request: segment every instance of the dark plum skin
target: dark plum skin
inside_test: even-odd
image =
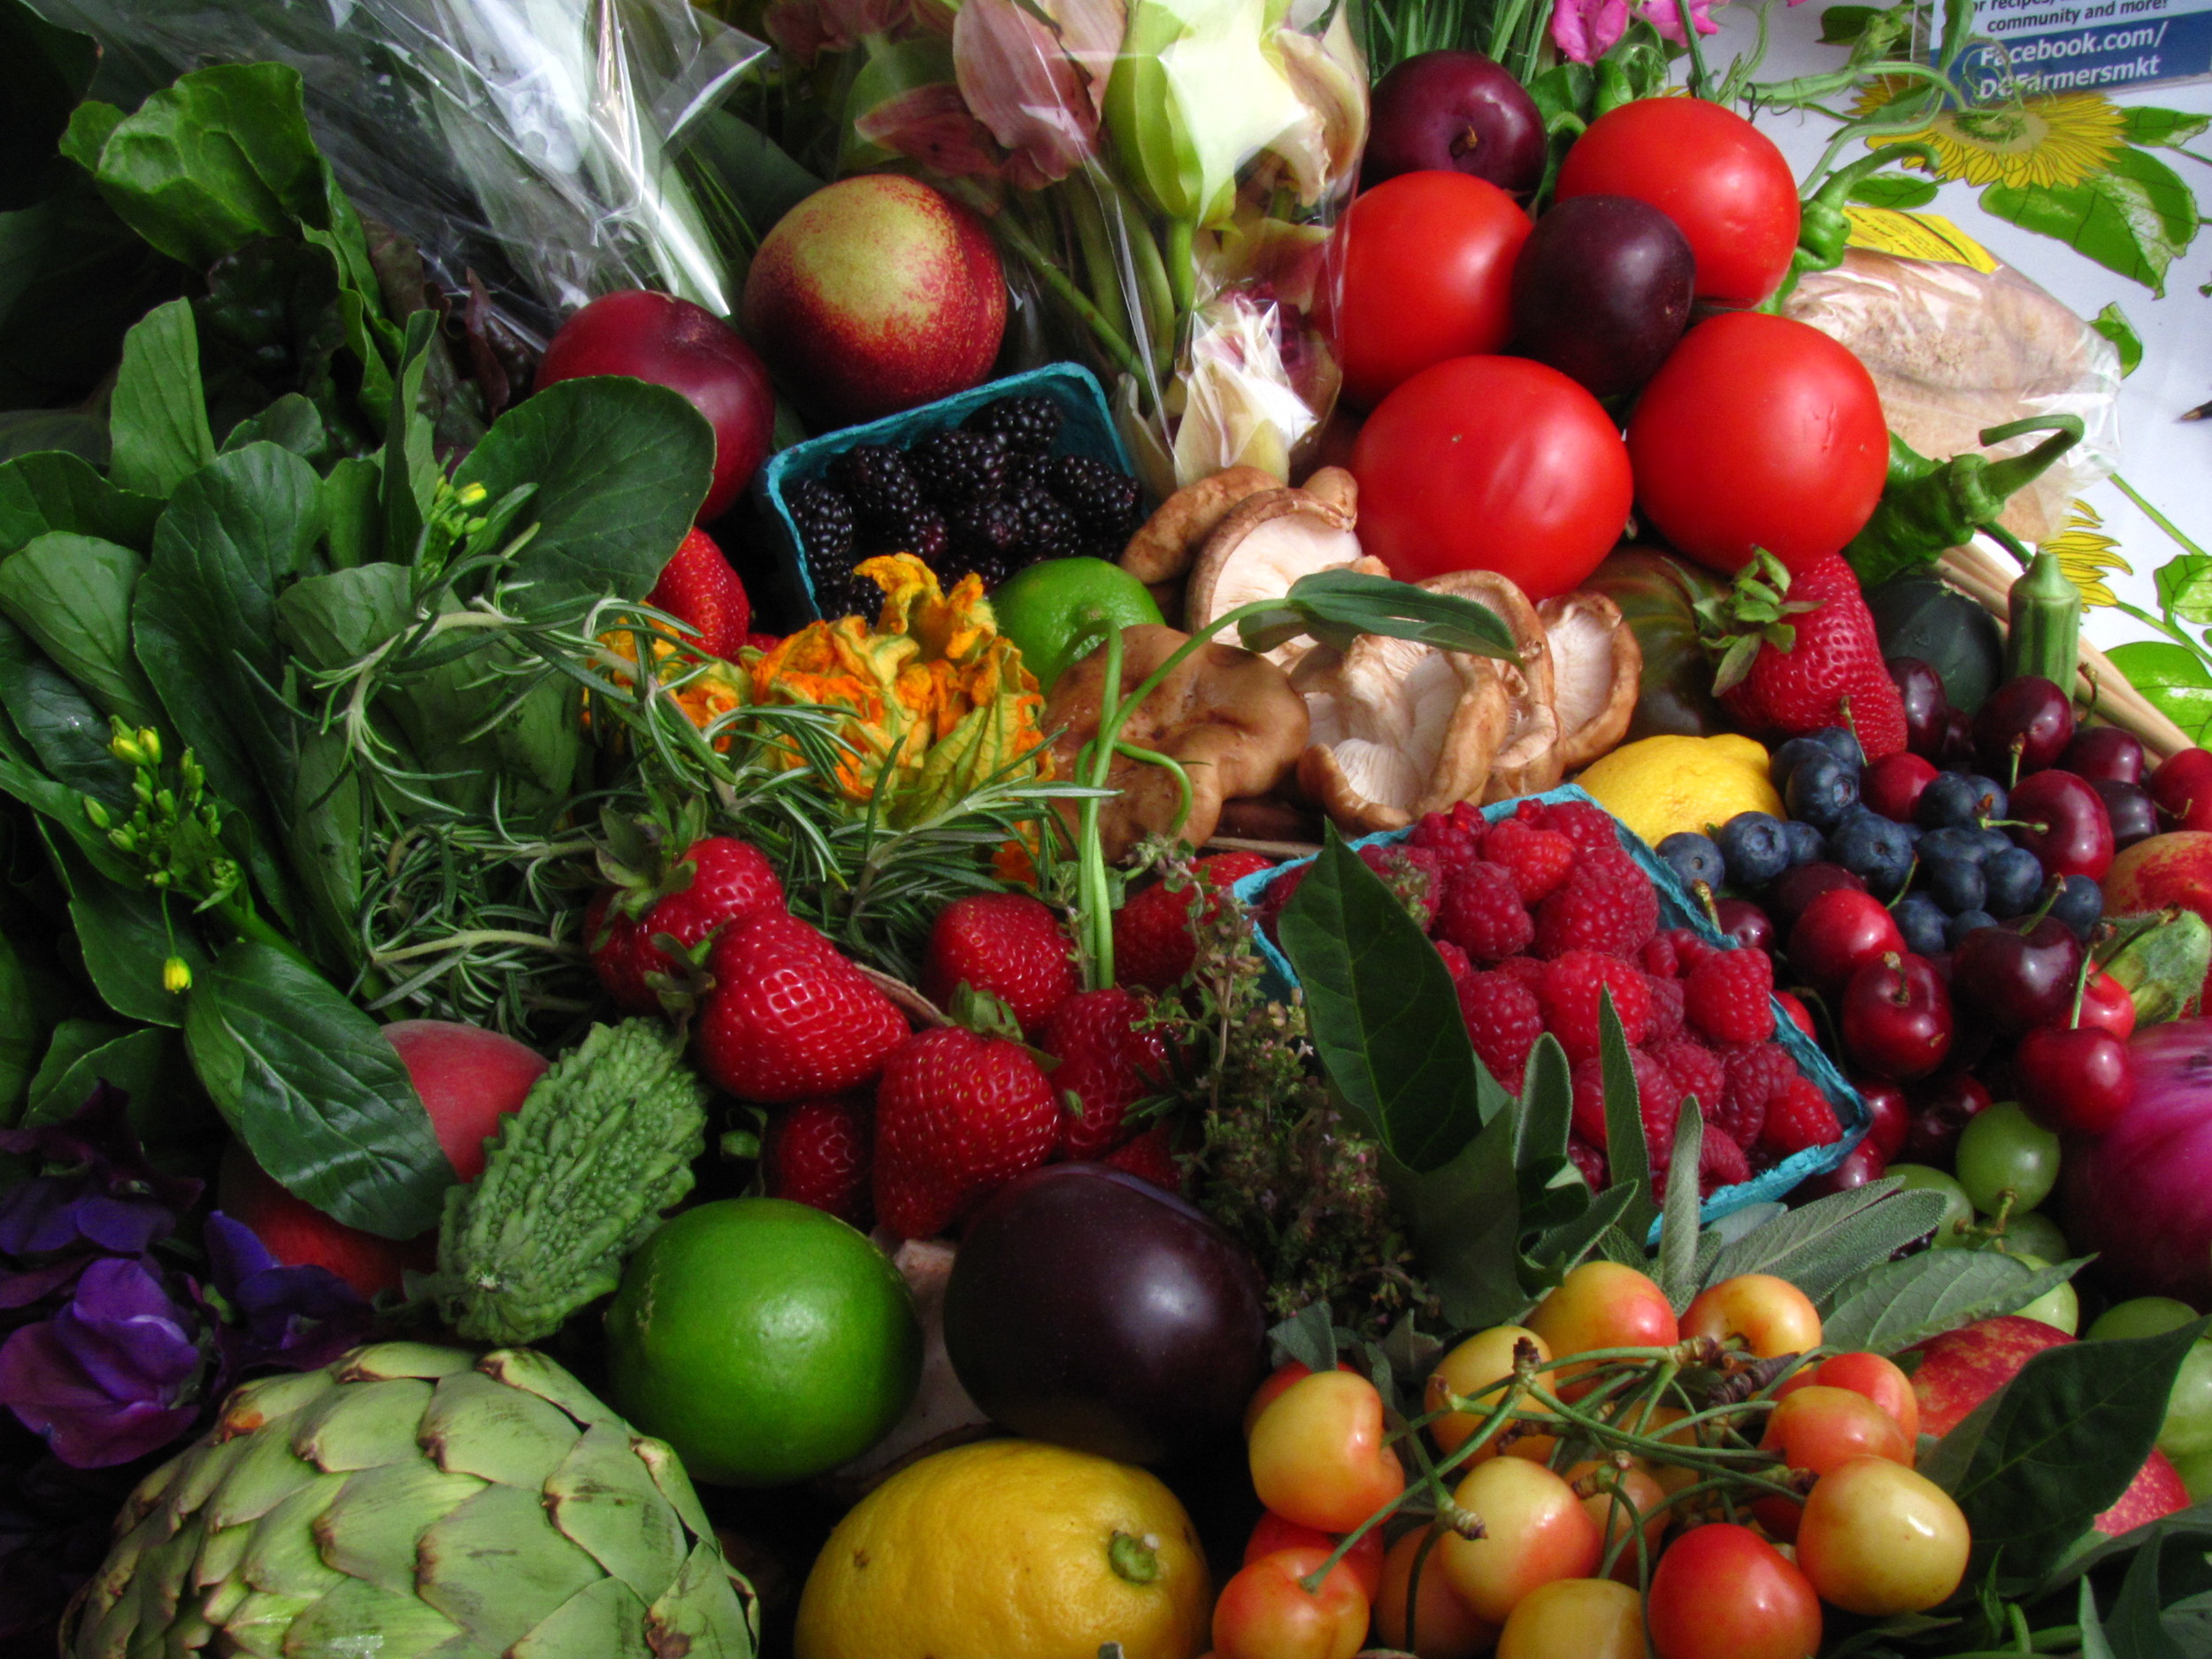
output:
[[[1101,1164],[1064,1164],[1035,1170],[1009,1184],[977,1211],[959,1247],[945,1295],[944,1323],[948,1353],[959,1380],[983,1411],[1013,1432],[1133,1463],[1171,1463],[1237,1431],[1245,1407],[1264,1372],[1266,1319],[1262,1274],[1248,1251],[1194,1206],[1135,1177]]]
[[[1694,258],[1682,233],[1662,211],[1630,197],[1591,195],[1559,202],[1540,217],[1516,261],[1512,288],[1513,350],[1558,369],[1601,397],[1636,391],[1655,373],[1679,339],[1689,318],[1694,275]]]
[[[1369,135],[1363,158],[1360,182],[1363,189],[1409,171],[1440,170],[1464,172],[1523,198],[1534,189],[1542,174],[1548,148],[1542,118],[1530,95],[1510,73],[1484,54],[1444,49],[1403,59],[1372,89]]]

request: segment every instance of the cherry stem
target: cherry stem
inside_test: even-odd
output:
[[[2093,957],[2085,949],[2081,964],[2078,972],[2068,1028],[2076,1029],[2079,1028],[2081,1010],[2085,998],[2087,978],[2094,966]]]

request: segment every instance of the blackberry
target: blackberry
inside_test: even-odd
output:
[[[980,570],[984,561],[1007,561],[1018,556],[1026,525],[1020,509],[1008,497],[994,495],[977,500],[954,512],[951,522],[954,557],[968,560],[972,567]]]
[[[918,505],[900,516],[890,534],[892,550],[908,552],[920,558],[926,564],[936,567],[946,553],[950,537],[945,516],[933,506]]]
[[[1005,438],[1000,433],[953,428],[933,434],[910,448],[905,455],[908,468],[927,499],[947,511],[997,492],[1004,487],[1009,452]]]
[[[1063,456],[1047,461],[1042,483],[1071,509],[1080,529],[1097,538],[1128,537],[1139,526],[1140,490],[1135,480],[1107,463],[1091,457]]]
[[[891,534],[904,522],[907,515],[922,507],[921,491],[900,452],[885,446],[859,446],[832,460],[828,471],[831,482],[843,490],[852,503],[857,519],[864,528]]]
[[[1011,497],[1012,504],[1022,518],[1021,553],[1028,559],[1065,557],[1075,552],[1079,532],[1073,515],[1059,499],[1041,486],[1026,487]]]
[[[962,423],[965,430],[1002,434],[1010,448],[1017,452],[1042,455],[1050,449],[1063,422],[1063,411],[1051,399],[1039,396],[1004,397],[981,408]]]
[[[824,566],[845,557],[852,550],[855,531],[854,514],[850,502],[840,492],[823,483],[810,480],[798,484],[791,494],[787,504],[810,563]]]

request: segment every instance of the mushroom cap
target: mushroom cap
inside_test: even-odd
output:
[[[1506,623],[1519,652],[1520,664],[1495,664],[1511,699],[1512,722],[1479,791],[1485,803],[1538,792],[1555,786],[1564,775],[1564,767],[1556,752],[1561,726],[1555,710],[1554,668],[1548,641],[1538,611],[1517,584],[1497,572],[1468,570],[1443,573],[1419,583],[1424,589],[1473,599],[1494,611]]]
[[[1310,727],[1306,703],[1279,667],[1237,647],[1211,641],[1192,655],[1138,707],[1120,733],[1120,741],[1167,755],[1183,765],[1191,783],[1193,805],[1179,833],[1195,845],[1212,837],[1225,799],[1267,793],[1286,781],[1307,745]],[[1119,859],[1144,835],[1174,833],[1182,802],[1175,777],[1164,767],[1117,756],[1109,770],[1108,784],[1119,792],[1101,813],[1102,839],[1108,859]],[[1106,696],[1104,647],[1066,669],[1055,685],[1044,715],[1062,776],[1073,776],[1079,751],[1097,733]],[[1125,695],[1187,641],[1190,635],[1160,625],[1139,625],[1123,630],[1124,656],[1119,695]],[[1059,803],[1062,816],[1072,833],[1080,803]]]
[[[1641,649],[1615,602],[1601,593],[1585,589],[1548,599],[1537,607],[1549,643],[1555,685],[1555,703],[1561,732],[1557,750],[1565,771],[1572,772],[1588,764],[1619,744],[1633,718],[1642,672]]]
[[[1130,540],[1118,562],[1148,586],[1179,580],[1188,572],[1201,545],[1234,507],[1249,496],[1283,488],[1281,480],[1262,469],[1239,465],[1188,485],[1169,496]]]
[[[1298,763],[1299,787],[1343,828],[1360,832],[1399,828],[1479,793],[1513,722],[1513,694],[1495,661],[1384,636],[1361,635],[1343,652],[1318,645],[1300,662],[1294,681],[1305,694],[1312,739]]]
[[[1236,607],[1258,600],[1281,597],[1302,577],[1319,571],[1353,566],[1363,560],[1352,511],[1330,499],[1298,488],[1278,488],[1247,497],[1226,516],[1207,539],[1191,569],[1185,594],[1185,621],[1192,630],[1199,630]],[[1312,641],[1302,636],[1271,650],[1267,656],[1286,672],[1312,648]]]

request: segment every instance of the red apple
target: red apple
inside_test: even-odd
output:
[[[604,375],[629,376],[668,388],[691,402],[713,426],[717,449],[710,486],[695,518],[703,524],[722,514],[750,480],[771,449],[775,411],[774,395],[764,364],[732,326],[697,304],[663,294],[632,289],[602,296],[569,317],[549,342],[538,367],[534,386],[539,388],[570,379]]]
[[[2076,1340],[2052,1326],[2017,1316],[2001,1316],[1973,1324],[1924,1341],[1912,1350],[1924,1356],[1911,1379],[1924,1432],[1941,1437],[2019,1371],[2036,1353]],[[2189,1500],[2177,1471],[2162,1453],[2154,1450],[2120,1499],[2094,1522],[2096,1530],[2112,1537],[2188,1506]]]
[[[549,1063],[526,1045],[488,1028],[434,1020],[409,1020],[384,1027],[426,1109],[440,1146],[459,1179],[472,1182],[486,1166],[485,1141],[496,1131],[501,1115],[517,1110]],[[345,1225],[289,1193],[258,1166],[240,1142],[227,1148],[218,1175],[218,1208],[252,1229],[279,1263],[325,1265],[366,1297],[400,1286],[403,1268],[427,1269],[433,1263],[434,1234],[396,1241]]]
[[[2143,914],[2177,905],[2212,923],[2212,831],[2181,830],[2147,837],[2118,852],[2103,878],[2106,915]],[[2212,996],[2212,976],[2208,976],[2206,993]]]
[[[949,396],[984,380],[996,358],[1007,319],[1007,292],[996,250],[979,218],[925,182],[895,174],[872,173],[841,180],[803,199],[771,229],[753,259],[743,294],[742,320],[792,396],[847,423],[864,421]]]

